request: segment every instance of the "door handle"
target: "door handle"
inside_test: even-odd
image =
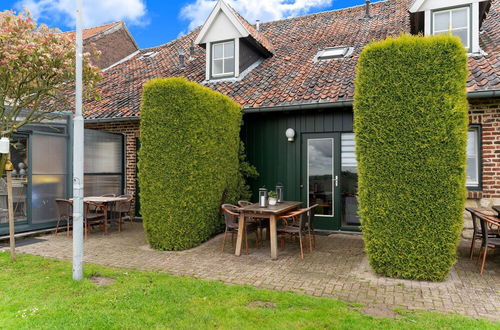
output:
[[[338,187],[339,180],[338,176],[335,176],[334,181],[334,186],[337,187]]]

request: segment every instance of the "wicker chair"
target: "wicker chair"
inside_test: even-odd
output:
[[[483,214],[478,214],[479,220],[480,218],[481,232],[483,233],[482,238],[482,244],[480,249],[478,258],[477,262],[479,263],[481,258],[481,252],[483,252],[482,257],[482,261],[480,271],[481,274],[483,274],[485,264],[488,251],[489,248],[494,250],[500,246],[500,238],[496,237],[490,237],[488,233],[490,229],[488,225],[499,226],[499,223],[492,220],[487,216],[481,215]],[[498,233],[499,228],[496,232]]]
[[[107,226],[108,212],[106,204],[100,204],[92,202],[84,202],[84,217],[85,239],[89,238],[88,235],[92,226],[98,225],[102,227],[105,235],[107,235]]]
[[[225,225],[225,230],[222,247],[222,251],[224,251],[225,244],[228,232],[232,233],[231,234],[231,242],[234,247],[234,234],[238,233],[239,227],[239,207],[234,205],[228,204],[223,204],[221,207],[224,215]],[[260,241],[258,229],[256,222],[245,222],[245,230],[243,234],[244,235],[245,243],[246,254],[248,254],[248,233],[255,232],[256,236],[256,243],[257,247],[260,247]]]
[[[475,244],[476,240],[482,240],[483,236],[479,216],[481,213],[472,208],[466,208],[466,211],[470,212],[472,220],[473,228],[473,232],[471,240],[470,255],[470,259],[474,258],[473,257]],[[494,238],[498,236],[498,232],[494,230],[488,229],[488,233],[489,237]]]
[[[310,253],[312,252],[313,246],[313,240],[315,247],[314,222],[314,210],[318,205],[316,204],[311,207],[294,211],[279,217],[278,220],[284,225],[278,229],[278,234],[281,239],[281,247],[284,248],[285,240],[286,237],[298,237],[300,246],[301,256],[302,260],[304,258],[303,247],[303,237],[308,236]]]
[[[264,239],[263,234],[262,236],[263,229],[266,229],[266,235],[269,236],[269,219],[267,218],[256,218],[250,217],[246,220],[252,222],[256,222],[258,227],[260,238],[262,242]],[[240,200],[238,203],[239,206],[242,207],[248,206],[254,204],[252,203],[253,202]]]
[[[117,216],[118,230],[121,231],[121,224],[127,219],[131,222],[133,222],[133,216],[131,211],[132,207],[132,199],[133,199],[131,195],[121,195],[118,197],[127,198],[127,200],[117,202],[115,206],[112,211],[113,213],[113,217]]]
[[[57,215],[57,222],[56,226],[55,235],[57,235],[58,234],[59,226],[61,222],[66,222],[67,236],[69,236],[70,228],[71,225],[72,227],[73,215],[73,205],[72,201],[63,199],[55,199]]]

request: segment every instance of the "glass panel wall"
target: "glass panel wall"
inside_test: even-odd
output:
[[[28,201],[27,196],[27,191],[29,179],[28,172],[28,136],[16,135],[10,141],[11,160],[15,170],[12,171],[13,187],[13,195],[14,217],[14,222],[23,222],[27,221],[27,205]],[[4,223],[8,223],[8,211],[7,194],[6,173],[4,172],[0,182],[0,224]]]
[[[35,134],[32,135],[32,223],[34,224],[55,221],[57,218],[56,206],[54,200],[57,198],[66,198],[67,166],[67,138],[63,136]]]
[[[343,133],[341,136],[341,186],[342,216],[342,226],[359,226],[360,224],[358,213],[358,203],[357,198],[358,184],[357,163],[355,155],[355,146],[354,133]]]
[[[124,177],[124,156],[123,135],[115,133],[86,129],[85,132],[85,163],[84,168],[85,174],[84,191],[85,196],[98,196],[106,194],[115,194],[119,195],[123,193]]]

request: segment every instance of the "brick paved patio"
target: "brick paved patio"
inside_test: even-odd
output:
[[[268,245],[261,249],[256,249],[251,245],[250,254],[237,257],[232,254],[231,243],[227,244],[225,252],[221,252],[222,234],[196,248],[181,252],[159,252],[148,248],[141,224],[126,224],[121,234],[115,231],[105,237],[99,232],[93,233],[86,242],[85,251],[85,262],[122,268],[160,271],[175,275],[184,275],[202,279],[218,280],[230,284],[245,284],[261,288],[277,290],[290,290],[310,295],[337,298],[348,302],[361,303],[369,310],[388,310],[399,307],[407,309],[447,312],[455,312],[474,317],[482,317],[496,320],[500,320],[500,261],[497,255],[489,259],[484,275],[480,275],[474,261],[467,259],[467,242],[462,242],[460,249],[460,259],[453,269],[447,281],[440,283],[433,283],[391,279],[378,277],[371,271],[364,251],[361,236],[357,235],[335,234],[325,237],[318,237],[317,248],[312,254],[307,254],[303,260],[300,259],[296,244],[288,243],[277,261],[270,260],[270,251]],[[71,261],[72,253],[71,239],[63,233],[56,236],[51,235],[43,237],[46,241],[17,248],[19,252]]]

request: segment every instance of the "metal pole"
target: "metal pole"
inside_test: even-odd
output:
[[[79,281],[83,279],[83,249],[84,245],[83,238],[83,173],[84,150],[83,148],[84,138],[84,123],[82,115],[82,53],[83,49],[82,30],[82,0],[76,0],[76,79],[75,102],[74,128],[73,133],[74,134],[73,143],[73,279]]]
[[[8,207],[9,228],[10,246],[11,261],[14,262],[16,261],[15,240],[15,232],[14,215],[13,198],[12,175],[12,164],[10,160],[10,154],[8,154],[5,168],[7,179],[7,185]]]

